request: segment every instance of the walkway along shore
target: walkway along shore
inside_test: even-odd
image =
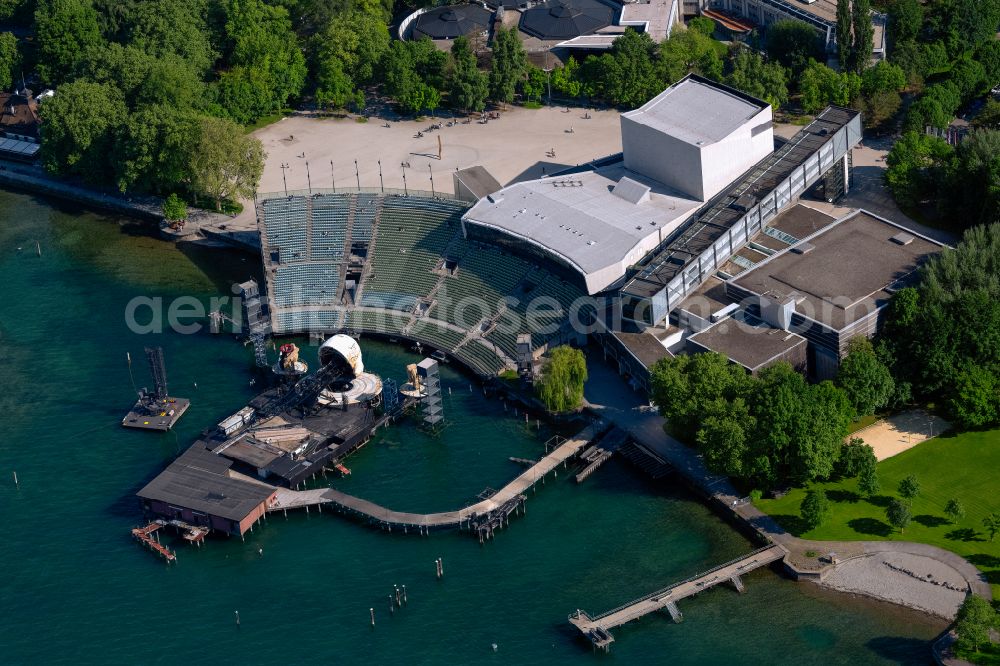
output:
[[[912,580],[910,576],[885,566],[880,557],[886,554],[902,556],[909,569],[921,568],[921,560],[931,560],[952,570],[971,592],[992,600],[991,588],[983,573],[959,555],[931,545],[896,541],[877,541],[837,542],[805,540],[790,534],[770,516],[764,513],[737,492],[728,478],[710,473],[697,451],[667,434],[663,427],[664,421],[653,407],[642,403],[634,393],[620,390],[622,381],[603,363],[591,362],[587,397],[591,411],[625,431],[636,441],[645,446],[671,464],[685,483],[724,516],[743,526],[764,542],[782,545],[788,552],[783,561],[785,568],[795,579],[815,582],[830,588],[845,591],[844,580],[835,585],[825,583],[827,578],[846,562],[866,558],[886,576],[896,576]],[[865,586],[866,580],[874,577],[866,571],[865,580],[856,580],[848,591],[920,610],[952,621],[957,606],[952,603],[953,590],[929,581],[912,594],[904,595],[902,589],[888,595],[882,586]]]
[[[395,511],[366,500],[331,488],[302,491],[279,489],[276,500],[270,511],[286,511],[291,508],[330,506],[343,513],[359,517],[383,529],[409,531],[424,534],[433,529],[456,528],[479,529],[480,524],[489,527],[485,536],[492,536],[492,527],[502,526],[502,521],[494,521],[493,518],[504,519],[519,508],[524,511],[524,494],[551,473],[557,475],[557,468],[579,453],[599,435],[599,426],[592,423],[572,438],[560,442],[541,459],[491,496],[476,503],[454,511],[424,514]]]

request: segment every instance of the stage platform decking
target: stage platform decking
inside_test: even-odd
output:
[[[190,400],[183,398],[168,397],[163,400],[158,400],[148,406],[138,402],[122,421],[123,427],[164,432],[170,430],[190,406]]]

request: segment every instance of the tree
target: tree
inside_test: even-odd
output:
[[[880,484],[877,470],[876,461],[873,454],[870,458],[866,457],[862,462],[858,476],[858,488],[861,493],[869,497],[875,496],[880,491]]]
[[[555,68],[551,73],[551,84],[553,89],[563,95],[574,98],[578,97],[581,93],[581,83],[578,75],[580,66],[578,61],[574,57],[569,57],[563,66]]]
[[[481,111],[484,107],[488,92],[488,77],[478,70],[476,58],[472,52],[467,38],[459,37],[454,40],[451,48],[452,62],[452,73],[450,79],[450,98],[452,106],[461,110],[474,111]]]
[[[221,210],[222,200],[236,200],[253,196],[263,170],[265,153],[259,140],[246,134],[241,126],[227,119],[211,118],[201,118],[197,143],[191,155],[190,168],[193,191],[210,197],[214,200],[217,210]]]
[[[809,490],[806,495],[801,504],[800,511],[801,516],[809,529],[814,529],[820,526],[829,517],[830,511],[830,503],[824,490]]]
[[[143,108],[127,117],[117,129],[112,157],[117,185],[121,192],[135,189],[143,191],[164,192],[188,187],[190,179],[189,169],[191,154],[197,143],[199,123],[198,116],[192,112],[161,105],[151,105]]]
[[[950,186],[960,185],[963,189],[947,199],[947,205],[954,218],[963,221],[965,225],[992,224],[1000,221],[1000,130],[985,129],[972,131],[955,149],[955,160],[951,163]]]
[[[711,353],[663,358],[650,369],[652,400],[674,433],[686,442],[694,441],[703,416],[711,406],[720,402],[730,402],[746,395],[750,385],[748,377],[743,369],[730,363],[724,355]]]
[[[860,78],[852,72],[843,72],[839,73],[811,58],[801,71],[798,85],[803,109],[808,113],[816,113],[831,104],[847,106],[855,96],[860,86]]]
[[[315,95],[317,104],[324,108],[342,108],[353,102],[364,102],[363,94],[357,90],[353,80],[344,71],[343,63],[336,57],[330,56],[325,58],[318,63],[315,75],[316,81],[316,90]]]
[[[648,33],[640,33],[628,27],[621,36],[615,39],[607,56],[599,58],[604,76],[603,95],[611,103],[619,106],[632,107],[641,106],[659,91],[660,83],[654,64],[654,55],[658,48]]]
[[[983,367],[974,363],[965,363],[955,374],[947,404],[949,413],[961,428],[979,428],[996,423],[1000,415],[1000,387],[996,367]]]
[[[226,59],[231,69],[222,74],[219,83],[219,99],[226,111],[239,122],[248,123],[277,110],[291,98],[301,92],[307,72],[304,57],[291,26],[287,11],[282,7],[269,6],[261,0],[229,0],[226,7],[225,31],[229,47]]]
[[[759,54],[744,46],[736,46],[731,61],[732,70],[727,78],[726,82],[737,89],[766,101],[774,108],[782,106],[788,100],[788,94],[786,74],[784,68],[778,63],[766,62]]]
[[[699,33],[710,38],[714,35],[716,25],[714,20],[706,16],[696,16],[687,21],[687,29]]]
[[[956,498],[949,499],[944,509],[944,512],[948,517],[952,523],[956,523],[965,516],[965,512],[964,507],[960,500]]]
[[[172,221],[180,221],[186,219],[187,215],[187,207],[185,203],[176,193],[171,193],[164,201],[162,207],[163,214],[166,219]]]
[[[810,59],[818,60],[823,58],[822,47],[815,29],[811,26],[801,21],[795,20],[780,20],[768,26],[766,36],[766,52],[770,60],[775,60],[785,67],[791,68],[795,71],[801,70]]]
[[[330,21],[323,32],[313,40],[318,44],[315,59],[318,65],[331,58],[338,61],[343,72],[357,85],[364,85],[373,79],[378,64],[388,50],[391,40],[387,25],[380,14],[375,14],[359,11],[351,11],[344,14],[336,16]]]
[[[912,518],[911,508],[909,504],[898,499],[892,499],[886,509],[886,515],[888,522],[902,533],[908,525]]]
[[[843,445],[841,451],[838,462],[838,473],[842,476],[848,478],[857,477],[870,465],[874,467],[876,460],[873,448],[865,443],[862,438],[852,437],[849,442]]]
[[[526,77],[521,83],[521,94],[526,100],[538,102],[544,97],[549,74],[543,70],[533,66],[529,66]]]
[[[493,100],[505,104],[513,102],[518,83],[524,79],[528,69],[526,53],[517,32],[514,28],[506,29],[502,28],[496,31],[493,46],[493,60],[489,79],[490,95]]]
[[[723,64],[716,49],[717,42],[695,29],[685,31],[676,31],[667,39],[660,43],[658,56],[654,61],[654,66],[657,71],[658,84],[673,84],[689,73],[693,72],[717,81],[722,80]]]
[[[942,140],[925,134],[921,131],[911,131],[905,133],[893,146],[886,158],[887,168],[885,178],[888,185],[897,201],[910,206],[916,205],[933,195],[938,185],[945,177],[945,168],[954,152],[952,147]]]
[[[990,542],[993,542],[997,533],[1000,532],[1000,513],[993,512],[991,513],[983,519],[983,524],[989,535]]]
[[[911,500],[920,494],[920,485],[919,481],[915,475],[911,474],[901,480],[898,488],[900,496],[907,500]]]
[[[98,183],[106,182],[114,172],[110,157],[114,140],[114,128],[125,120],[127,111],[122,94],[113,86],[85,81],[77,81],[60,86],[59,94],[45,102],[40,113],[45,129],[42,135],[41,153],[42,163],[50,173],[63,175],[72,174],[80,175],[89,182]]]
[[[846,71],[849,67],[852,55],[852,27],[851,0],[837,0],[836,11],[836,36],[837,44],[838,62],[842,71]]]
[[[981,111],[973,120],[973,125],[978,129],[989,129],[1000,130],[1000,102],[993,99],[989,99]]]
[[[62,83],[68,79],[83,55],[103,41],[98,24],[98,16],[89,0],[39,0],[35,14],[36,34],[39,46],[38,72],[44,81],[54,84]]]
[[[842,361],[835,382],[846,392],[857,417],[873,414],[888,404],[894,393],[894,381],[889,370],[876,355],[870,341],[866,338],[860,337],[851,340],[848,345],[848,353]]]
[[[718,401],[712,407],[710,413],[703,418],[700,429],[696,436],[697,445],[704,455],[706,464],[712,471],[736,477],[745,477],[749,449],[748,444],[749,438],[754,428],[755,420],[750,414],[746,403],[741,397],[730,401]]]
[[[850,68],[860,74],[869,66],[874,49],[873,39],[874,35],[871,13],[871,0],[852,0],[852,21],[853,39],[852,43]]]
[[[966,598],[959,610],[957,616],[956,631],[958,638],[958,643],[961,648],[978,652],[980,647],[990,643],[990,632],[997,624],[997,615],[989,601],[975,594],[970,594]]]
[[[889,7],[889,33],[893,43],[898,44],[916,39],[924,22],[924,9],[919,0],[895,0]]]
[[[550,350],[548,361],[543,366],[537,386],[538,395],[549,411],[556,412],[563,412],[577,408],[582,401],[585,382],[588,376],[585,357],[582,351],[563,345]]]
[[[20,56],[18,50],[18,42],[16,37],[11,32],[2,32],[0,35],[0,88],[5,89],[9,89],[14,81],[20,62]]]
[[[155,58],[174,56],[181,58],[200,76],[208,72],[219,55],[213,46],[214,30],[209,25],[209,0],[139,0],[128,4],[127,17],[121,29],[128,44]]]

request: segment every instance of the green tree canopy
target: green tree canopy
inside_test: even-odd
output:
[[[18,48],[18,40],[11,32],[2,32],[0,35],[0,88],[6,89],[10,89],[15,80],[19,78],[19,68],[21,60]]]
[[[921,29],[924,19],[924,9],[919,0],[896,0],[889,6],[889,33],[893,42],[900,43],[916,39]]]
[[[992,512],[983,519],[983,525],[989,535],[989,540],[993,542],[997,533],[1000,533],[1000,513]]]
[[[853,38],[851,44],[851,56],[849,64],[850,68],[860,75],[868,67],[871,61],[874,49],[874,29],[872,21],[870,0],[852,0],[851,7],[851,21]]]
[[[997,614],[989,601],[975,594],[969,594],[958,611],[956,629],[959,647],[978,652],[980,647],[990,643],[990,631],[997,626]]]
[[[920,494],[920,485],[919,481],[915,475],[911,474],[900,481],[898,490],[901,497],[907,500],[911,500]]]
[[[848,353],[842,361],[835,381],[845,392],[854,410],[857,417],[873,414],[878,410],[887,406],[894,393],[895,387],[890,370],[878,357],[868,339],[861,337],[849,341]]]
[[[582,351],[563,345],[550,350],[548,359],[542,368],[541,375],[536,385],[539,397],[548,409],[553,412],[563,412],[575,409],[580,405],[583,399],[584,386],[588,376],[585,357]]]
[[[842,71],[847,70],[850,66],[852,50],[852,25],[851,0],[837,0],[836,7],[836,35],[838,59],[838,63]]]
[[[213,118],[201,118],[198,135],[190,160],[190,169],[193,190],[214,200],[217,209],[221,209],[221,201],[226,200],[235,201],[253,196],[263,171],[265,153],[259,140],[246,134],[241,126],[227,119]]]
[[[860,80],[857,75],[851,72],[837,72],[829,67],[811,59],[801,70],[798,83],[803,109],[808,113],[816,113],[831,104],[847,106],[857,94],[860,86]]]
[[[912,518],[912,512],[909,504],[898,499],[892,499],[886,509],[886,517],[890,525],[898,529],[902,533],[909,524]]]
[[[198,118],[194,113],[163,105],[150,105],[128,116],[116,131],[114,149],[112,154],[118,189],[123,192],[135,189],[156,192],[170,191],[188,187],[191,153],[197,143],[199,124]]]
[[[453,41],[451,49],[452,63],[452,70],[450,78],[450,101],[452,106],[460,110],[473,111],[481,111],[484,107],[488,95],[489,83],[488,78],[484,73],[479,71],[475,54],[471,50],[468,39],[464,37],[458,37]]]
[[[39,47],[38,71],[43,80],[52,84],[64,83],[76,68],[83,54],[103,42],[98,23],[98,16],[89,0],[39,0],[35,14],[36,30]]]
[[[788,93],[786,73],[784,69],[780,64],[766,61],[757,53],[746,47],[736,45],[731,62],[731,70],[726,79],[726,83],[742,91],[766,101],[776,108],[784,104],[788,98]]]
[[[964,506],[958,498],[949,499],[944,509],[944,512],[948,517],[952,523],[956,523],[965,516],[965,511]]]
[[[814,529],[822,524],[829,517],[831,510],[830,503],[825,491],[813,489],[808,491],[801,504],[800,511],[801,517],[809,529]]]
[[[767,27],[766,38],[766,52],[769,58],[778,62],[783,66],[797,71],[804,67],[809,60],[819,60],[823,58],[823,49],[816,30],[811,26],[801,21],[795,20],[782,20],[771,24]]]
[[[527,56],[516,29],[512,28],[506,30],[502,28],[496,31],[492,50],[493,58],[489,80],[490,96],[495,101],[507,104],[513,102],[517,87],[524,79],[528,71]]]
[[[322,69],[326,60],[335,59],[344,73],[358,86],[366,84],[372,80],[377,70],[378,65],[389,48],[391,40],[387,25],[381,16],[356,11],[334,17],[322,33],[314,39],[317,45],[315,59],[318,67]]]
[[[186,219],[187,215],[187,207],[184,201],[175,193],[171,193],[164,201],[162,207],[164,216],[167,220],[174,221],[180,221]]]
[[[866,457],[862,459],[860,469],[858,475],[858,488],[861,493],[869,497],[875,496],[880,491],[880,483],[877,470],[877,462],[873,452],[870,457]]]
[[[115,128],[127,118],[127,109],[121,92],[113,86],[86,81],[77,81],[60,86],[59,94],[46,101],[39,112],[46,128],[42,136],[41,153],[42,164],[50,173],[62,175],[79,175],[89,182],[100,183],[109,181],[114,171],[111,159]]]

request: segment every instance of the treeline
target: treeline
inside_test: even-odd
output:
[[[903,125],[905,135],[894,146],[887,159],[887,181],[897,201],[906,208],[941,215],[957,229],[1000,221],[1000,168],[994,163],[998,147],[998,135],[994,132],[975,132],[956,149],[941,140],[924,134],[927,127],[946,129],[961,109],[1000,83],[1000,42],[995,37],[1000,18],[1000,3],[975,0],[936,0],[924,4],[916,0],[895,0],[889,8],[892,60],[904,71],[915,98],[906,113]],[[1000,105],[991,99],[973,122],[977,130],[1000,130]]]
[[[855,476],[865,469],[866,447],[857,440],[844,444],[852,420],[886,406],[895,397],[895,383],[866,340],[853,347],[836,382],[826,381],[811,385],[786,362],[775,363],[754,377],[719,353],[707,353],[663,359],[651,368],[651,396],[672,433],[685,442],[698,447],[709,469],[766,489],[787,482],[805,483],[835,475]]]
[[[879,346],[903,392],[940,405],[960,428],[990,427],[1000,425],[1000,224],[970,228],[954,250],[947,250],[931,259],[921,270],[919,286],[900,290],[891,300]]]

